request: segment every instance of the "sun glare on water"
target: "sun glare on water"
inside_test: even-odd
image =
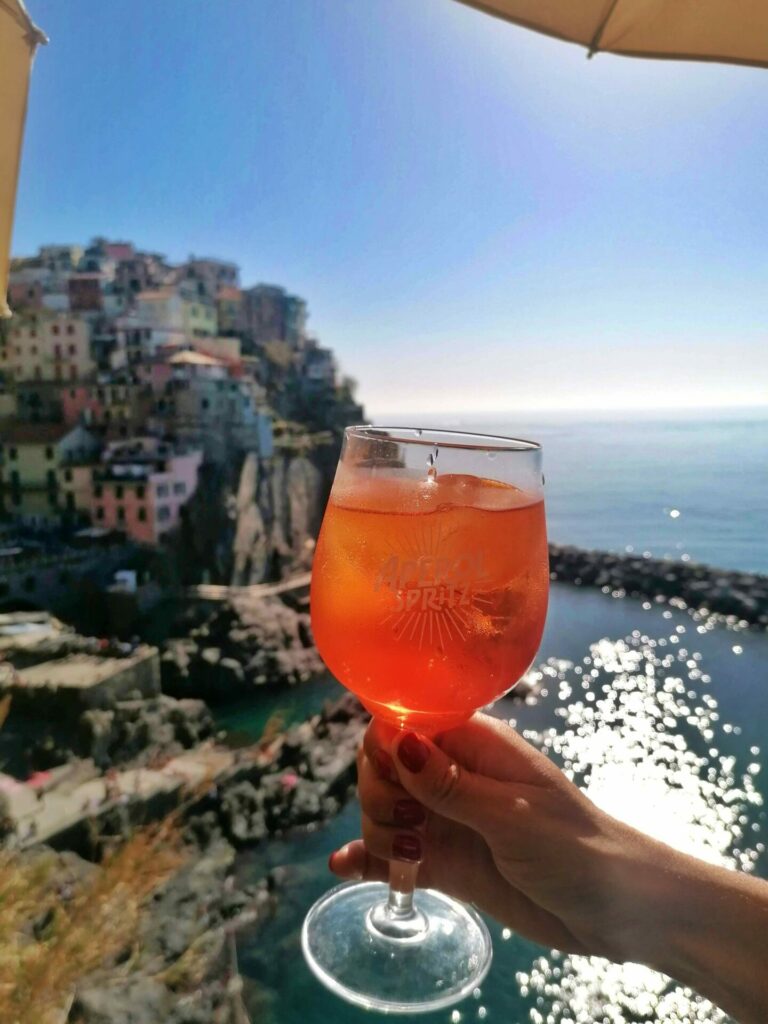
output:
[[[764,847],[757,840],[760,797],[753,780],[759,769],[757,758],[741,772],[734,757],[719,752],[718,741],[739,729],[722,721],[715,698],[707,692],[708,675],[702,670],[701,655],[685,648],[682,626],[668,638],[654,640],[636,630],[623,640],[594,643],[580,665],[552,659],[542,669],[550,690],[559,689],[561,729],[523,735],[553,756],[599,806],[621,819],[683,851],[730,868],[751,871]],[[706,1000],[664,976],[640,965],[614,965],[602,959],[551,953],[536,959],[529,970],[516,975],[523,996],[534,996],[535,1007],[529,1011],[531,1024],[626,1024],[655,1021],[665,1024],[726,1024],[730,1018]]]

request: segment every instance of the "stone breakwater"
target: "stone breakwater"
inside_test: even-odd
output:
[[[768,576],[720,569],[694,563],[632,555],[623,555],[550,544],[550,573],[553,580],[579,585],[599,587],[607,591],[622,591],[631,596],[682,600],[690,607],[737,618],[749,624],[768,628]]]

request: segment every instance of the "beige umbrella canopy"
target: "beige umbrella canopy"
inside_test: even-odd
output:
[[[461,0],[469,6],[545,34],[582,45],[588,49],[590,56],[599,51],[628,56],[720,62],[768,67],[768,0]]]
[[[32,23],[20,0],[0,0],[0,317],[10,316],[6,301],[13,214],[25,117],[30,68],[36,46],[47,41],[43,33]]]

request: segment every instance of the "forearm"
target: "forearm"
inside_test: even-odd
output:
[[[633,941],[629,930],[625,938],[627,958],[641,961],[687,985],[726,1011],[741,1024],[765,1024],[768,1018],[768,883],[745,874],[716,867],[672,850],[660,843],[643,842],[644,860],[635,873],[635,894],[645,905],[640,907],[637,934]]]

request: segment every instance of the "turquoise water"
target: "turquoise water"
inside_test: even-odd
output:
[[[627,779],[620,741],[613,770],[618,792],[592,793],[616,814],[627,814],[627,789],[631,788],[633,822],[676,844],[768,876],[763,850],[767,838],[760,803],[768,793],[758,766],[768,713],[768,636],[751,631],[735,631],[668,607],[556,584],[540,658],[547,675],[544,692],[534,706],[498,702],[495,714],[516,719],[517,726],[546,747],[554,732],[568,742],[552,755],[567,764],[590,739],[579,712],[592,671],[597,674],[592,687],[619,696],[626,673],[606,672],[605,666],[622,649],[640,660],[639,671],[655,660],[659,686],[679,677],[687,682],[687,704],[650,738],[642,736],[642,720],[611,723],[620,738],[628,728],[634,740],[649,744],[646,754],[649,763],[678,736],[685,742],[670,768],[679,769],[689,754],[706,759],[692,770],[696,777],[718,779],[715,797],[703,787],[698,802],[694,792],[683,812],[673,799],[674,788],[659,793],[642,777]],[[241,868],[244,877],[259,878],[268,867],[285,866],[286,878],[276,914],[264,931],[241,938],[240,955],[252,1016],[263,1024],[296,1024],[329,1019],[345,1024],[368,1020],[370,1015],[341,1003],[323,990],[303,965],[298,943],[301,921],[307,908],[333,881],[327,869],[328,853],[358,834],[358,808],[353,802],[330,824],[314,832],[274,842],[242,859]],[[490,922],[494,938],[495,962],[480,992],[453,1011],[404,1019],[446,1022],[485,1020],[516,1024],[609,1021],[613,1024],[635,1021],[722,1022],[724,1016],[678,992],[674,1008],[664,1007],[662,994],[655,1012],[638,1015],[637,979],[622,975],[622,968],[595,967],[588,961],[565,961]],[[323,684],[306,693],[305,711],[313,710],[324,695]],[[646,998],[659,976],[641,981]],[[597,1010],[610,1006],[610,1018]],[[563,711],[571,708],[571,718],[564,721]]]
[[[598,550],[649,552],[655,556],[688,557],[694,560],[726,568],[768,573],[768,543],[765,536],[768,519],[768,410],[714,418],[694,415],[636,420],[579,416],[524,416],[485,414],[426,417],[417,425],[497,433],[534,439],[543,443],[550,539]],[[386,422],[412,422],[413,416],[389,417]]]

